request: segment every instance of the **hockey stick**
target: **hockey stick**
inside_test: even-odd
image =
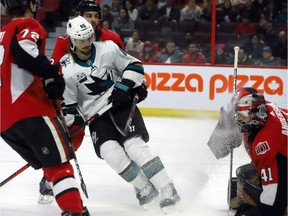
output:
[[[119,132],[125,137],[126,137],[128,133],[134,116],[136,105],[139,99],[138,93],[137,95],[136,93],[133,99],[133,101],[130,112],[129,111],[129,116],[125,124],[125,125],[124,129],[120,128],[117,124],[113,116],[111,111],[109,111],[109,115],[114,125]]]
[[[66,123],[62,109],[60,106],[59,104],[58,106],[57,100],[53,100],[53,104],[55,109],[58,116],[61,120],[64,130],[68,138],[68,145],[67,145],[70,150],[71,151],[73,155],[76,168],[81,184],[81,188],[86,197],[87,198],[88,198],[88,194],[85,182],[84,181],[80,168],[76,154],[72,146],[71,139],[72,141],[71,136],[69,132],[69,130]]]
[[[25,165],[19,169],[15,172],[0,183],[0,187],[1,187],[17,176],[24,171],[29,167],[31,166],[28,164],[27,164]]]
[[[231,202],[231,196],[232,178],[233,160],[233,148],[231,148],[230,153],[230,171],[229,176],[228,199],[229,206],[228,207],[229,211],[228,212],[228,216],[230,216],[231,208],[230,210]],[[233,91],[234,95],[236,92],[237,78],[238,60],[239,47],[237,46],[235,46],[234,49],[234,73]]]
[[[81,125],[71,132],[70,134],[71,138],[73,136],[84,127],[88,125],[92,122],[98,117],[102,115],[112,107],[112,103],[109,104],[101,109],[97,114],[81,124]],[[27,168],[31,166],[29,164],[25,164],[25,165],[12,174],[0,183],[0,187],[1,187],[9,182],[9,181],[13,179],[27,169]]]
[[[71,136],[69,132],[69,130],[66,123],[62,109],[60,106],[61,105],[58,105],[56,100],[53,100],[53,104],[57,114],[59,115],[57,116],[61,119],[64,130],[67,136],[69,141],[68,145],[67,145],[70,150],[71,151],[73,155],[76,168],[81,184],[81,188],[86,197],[87,198],[88,198],[88,194],[85,182],[84,181],[80,168],[76,154],[72,146],[71,140]]]

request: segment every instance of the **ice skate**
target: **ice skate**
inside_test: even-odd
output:
[[[45,205],[50,204],[52,203],[54,198],[52,189],[50,185],[50,184],[47,179],[43,177],[40,182],[39,185],[40,189],[39,190],[40,193],[38,201],[39,204],[43,204]]]
[[[140,190],[136,188],[135,187],[136,195],[136,196],[139,201],[139,205],[144,207],[143,208],[146,210],[148,210],[153,202],[154,198],[156,198],[157,197],[159,193],[157,189],[149,182],[148,182],[145,187]]]
[[[62,212],[61,216],[90,216],[90,214],[87,208],[88,207],[83,207],[83,209],[82,213],[72,213],[68,211],[66,211]]]
[[[165,214],[167,214],[171,212],[174,208],[176,203],[180,201],[180,198],[177,192],[173,183],[169,183],[168,185],[160,189],[160,207],[164,213]]]

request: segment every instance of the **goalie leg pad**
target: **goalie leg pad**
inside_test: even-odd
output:
[[[248,204],[252,206],[257,206],[260,202],[260,195],[262,191],[260,180],[257,174],[257,170],[254,165],[250,163],[251,164],[247,164],[243,165],[236,169],[237,181],[237,191],[238,203],[239,205]]]
[[[239,208],[238,200],[237,195],[237,179],[236,177],[232,177],[230,184],[231,182],[231,191],[230,191],[229,190],[229,182],[228,185],[228,193],[230,192],[230,201],[229,203],[229,199],[228,201],[229,198],[229,193],[228,195],[228,199],[227,198],[228,204],[230,203],[230,207],[230,208],[235,210]]]

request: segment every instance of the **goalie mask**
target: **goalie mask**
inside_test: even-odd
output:
[[[94,34],[94,30],[92,26],[87,20],[80,16],[77,17],[72,19],[68,21],[67,26],[67,34],[69,35],[70,39],[70,47],[72,51],[75,51],[75,47],[79,48],[80,50],[86,48],[91,48],[92,43],[95,41]]]
[[[255,89],[251,88],[240,88],[235,94],[233,98],[233,99],[235,103],[235,120],[238,125],[240,128],[240,132],[247,132],[256,130],[264,125],[267,119],[267,117],[265,99],[263,95],[258,93]]]

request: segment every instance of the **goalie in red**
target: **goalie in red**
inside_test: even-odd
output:
[[[235,94],[232,100],[232,104],[235,104],[235,120],[243,136],[244,146],[253,163],[244,165],[238,168],[236,172],[237,176],[237,195],[236,216],[284,216],[287,206],[287,147],[288,129],[287,118],[288,110],[280,108],[273,103],[266,101],[263,95],[258,93],[254,88],[241,88]]]

